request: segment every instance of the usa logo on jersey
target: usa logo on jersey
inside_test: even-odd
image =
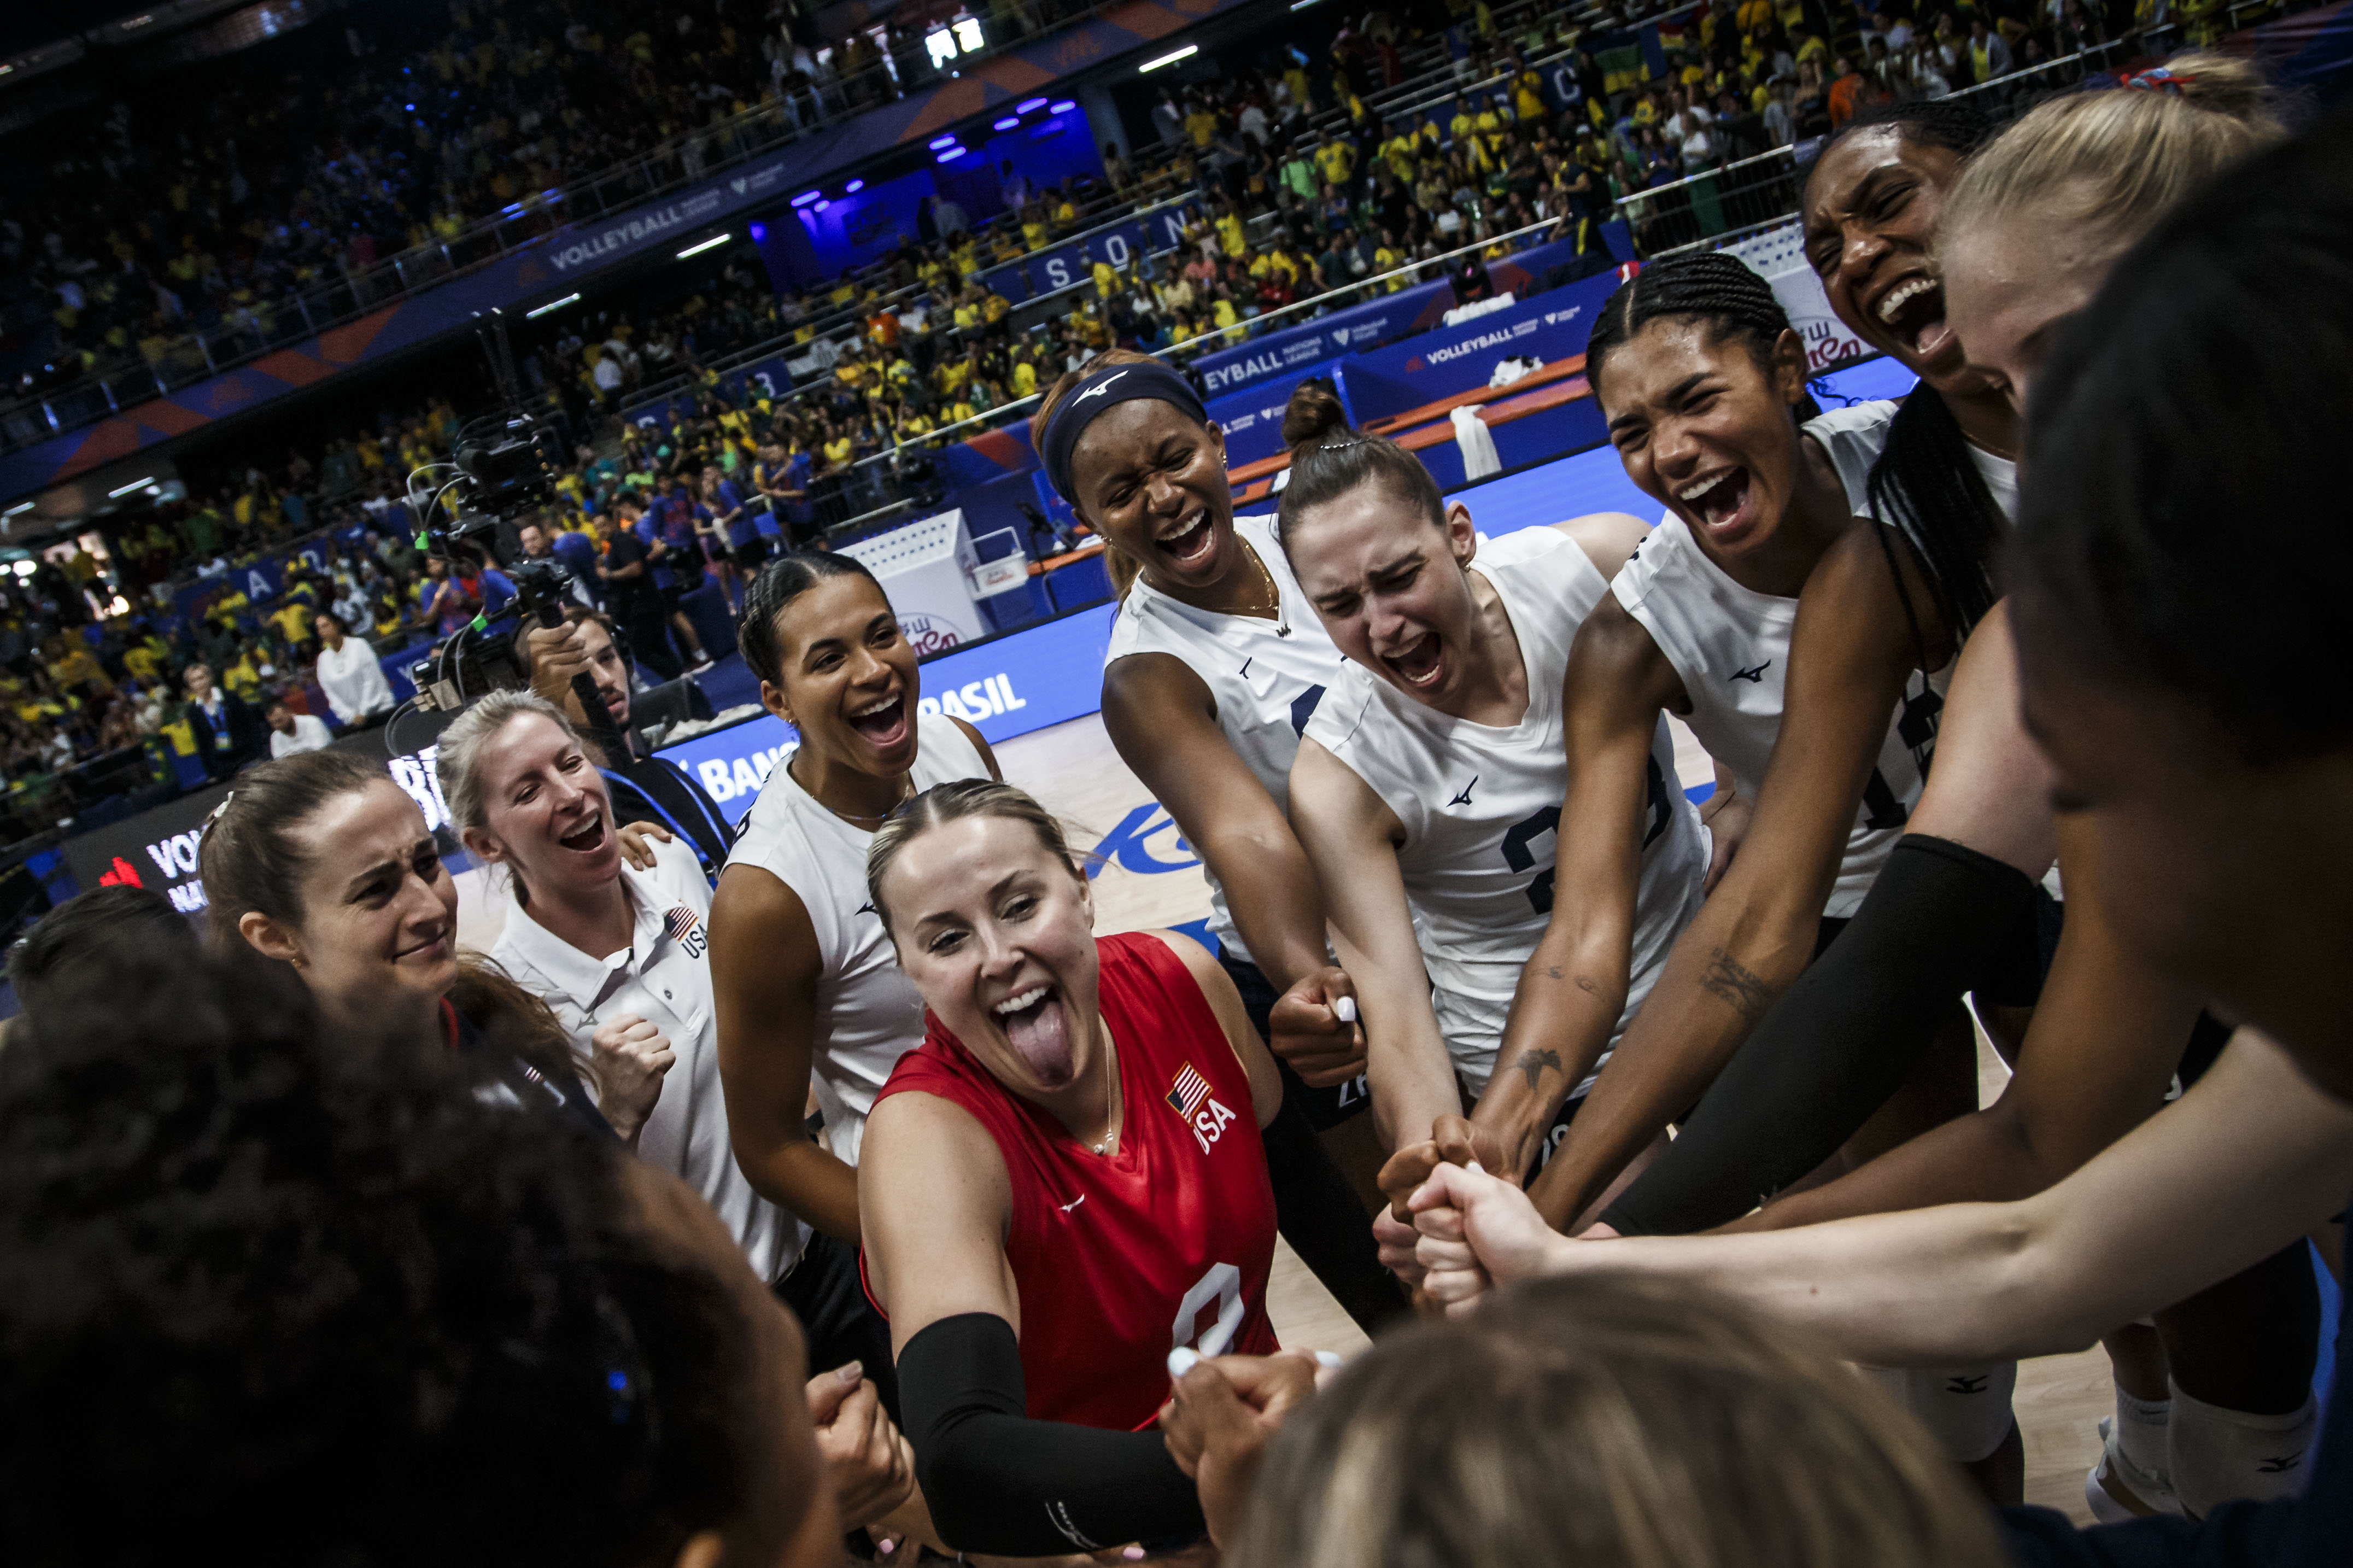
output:
[[[1182,1066],[1166,1096],[1166,1100],[1187,1125],[1206,1155],[1222,1134],[1223,1128],[1235,1119],[1235,1113],[1214,1099],[1208,1080],[1187,1061]]]
[[[677,906],[668,912],[664,927],[669,935],[679,943],[690,958],[701,959],[707,946],[707,932],[696,913],[683,906]]]

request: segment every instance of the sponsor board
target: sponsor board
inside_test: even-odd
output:
[[[189,793],[159,807],[67,840],[62,847],[68,870],[83,891],[100,886],[130,885],[161,891],[185,914],[198,915],[208,907],[198,870],[202,834],[212,815],[234,786],[217,784]],[[404,717],[398,728],[403,741],[427,740],[422,749],[387,755],[382,727],[340,737],[333,747],[383,761],[395,782],[417,804],[444,856],[460,855],[435,769],[438,733],[456,715],[426,713]]]
[[[923,660],[919,672],[920,712],[965,720],[992,743],[1095,712],[1100,707],[1102,662],[1115,605],[1101,605],[1076,611],[1052,622]],[[765,714],[665,748],[656,753],[693,775],[733,823],[742,821],[771,772],[797,743],[794,730],[772,715]]]

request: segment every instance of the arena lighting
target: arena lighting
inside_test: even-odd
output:
[[[819,199],[810,210],[816,213],[821,213],[827,210],[832,204],[828,199]]]
[[[1293,0],[1289,8],[1294,12],[1317,3],[1317,0]]]
[[[526,312],[525,320],[535,319],[578,301],[581,297],[579,293],[575,292]]]
[[[852,179],[847,183],[844,188],[845,195],[857,194],[864,189],[866,183],[861,179]]]
[[[1058,115],[1069,112],[1074,110],[1078,107],[1075,100],[1063,100],[1053,104],[1050,110],[1051,113]]]
[[[1045,107],[1049,100],[1044,97],[1038,97],[1024,100],[1017,105],[1016,112],[1025,114]]]
[[[1018,116],[1008,116],[994,121],[992,127],[993,131],[1005,132],[1018,128],[1020,122]]]
[[[755,244],[765,240],[766,234],[766,227],[763,223],[754,222],[749,226],[750,237]]]
[[[790,205],[795,207],[804,206],[819,199],[821,192],[818,190],[809,190],[793,197]]]
[[[939,154],[936,162],[944,165],[965,155],[969,150],[959,146]]]
[[[677,252],[677,258],[683,259],[728,243],[732,237],[731,233],[723,233]],[[818,205],[821,208],[825,204],[821,202]]]
[[[32,500],[27,500],[7,509],[5,512],[0,512],[0,517],[13,517],[33,509],[37,503]]]
[[[931,140],[928,144],[929,149],[936,152],[956,142],[957,137],[955,133],[948,133]]]
[[[1198,46],[1189,45],[1169,54],[1143,64],[1138,68],[1138,73],[1143,74],[1182,60],[1198,53]]]
[[[19,577],[28,577],[37,570],[37,563],[28,560],[16,562],[12,569]]]
[[[116,499],[154,484],[153,475],[113,489],[109,492],[109,499]]]

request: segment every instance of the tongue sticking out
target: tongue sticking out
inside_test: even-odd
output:
[[[1051,993],[1029,1007],[1000,1017],[1000,1024],[1012,1048],[1048,1087],[1058,1087],[1070,1081],[1075,1074],[1068,1019],[1058,994]]]

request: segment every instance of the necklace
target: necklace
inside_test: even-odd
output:
[[[855,825],[870,824],[879,826],[916,793],[911,773],[902,777],[900,792],[896,799],[881,812],[870,815],[854,813],[828,805],[827,809],[838,816]],[[788,774],[807,791],[807,785],[794,770],[793,762],[786,763]],[[814,796],[816,792],[808,791]]]
[[[1280,592],[1266,565],[1254,548],[1246,541],[1241,541],[1259,574],[1265,590],[1268,604],[1266,607],[1274,611],[1277,626],[1278,637],[1289,637],[1291,632],[1283,608]]]
[[[1116,1140],[1118,1129],[1116,1125],[1119,1070],[1115,1046],[1105,1025],[1103,1029],[1108,1061],[1108,1073],[1105,1090],[1106,1127],[1103,1138],[1092,1145],[1092,1152],[1099,1156],[1106,1156]]]

